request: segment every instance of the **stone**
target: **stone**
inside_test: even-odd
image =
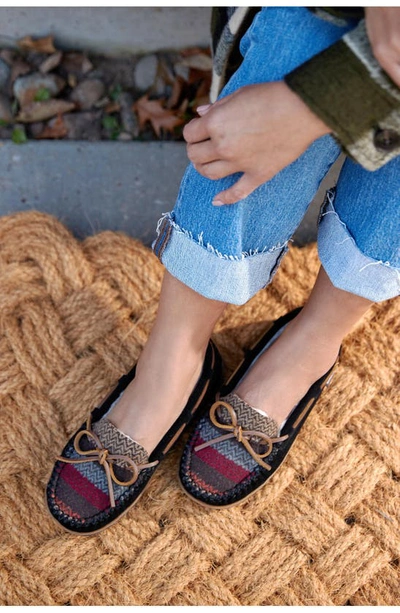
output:
[[[97,141],[101,139],[101,135],[102,127],[101,123],[102,111],[84,111],[86,112],[67,113],[63,115],[63,120],[68,132],[66,138],[70,140],[80,140]]]
[[[158,65],[158,57],[154,54],[150,54],[140,58],[135,67],[134,74],[135,87],[142,92],[147,91],[153,84],[155,80],[157,75]]]
[[[12,138],[12,135],[14,127],[10,125],[11,126],[1,126],[0,124],[0,140],[8,140]]]
[[[13,115],[12,113],[10,100],[5,95],[0,93],[0,119],[1,121],[11,123],[13,120]]]
[[[133,102],[133,97],[128,93],[124,92],[119,95],[118,99],[120,106],[120,114],[123,133],[127,133],[132,137],[137,138],[139,134],[139,127],[137,118],[132,108]]]
[[[84,54],[75,52],[65,53],[62,60],[62,66],[68,73],[73,75],[79,78],[81,78],[93,69],[93,65],[91,61]]]
[[[120,141],[132,141],[132,135],[129,133],[125,132],[121,132],[118,137],[117,140]]]
[[[0,59],[0,89],[3,89],[6,85],[9,79],[11,73],[11,69],[9,65],[2,59]]]
[[[35,101],[35,96],[40,89],[47,89],[51,97],[55,96],[65,87],[65,80],[58,76],[51,74],[42,74],[37,72],[24,76],[18,77],[15,81],[13,87],[14,96],[16,97],[21,107],[28,105]]]
[[[98,56],[95,61],[96,65],[96,69],[91,72],[90,76],[94,78],[100,78],[104,83],[107,89],[112,89],[118,86],[125,91],[135,90],[134,69],[135,64],[133,59],[129,58],[106,57]]]
[[[24,58],[27,62],[32,67],[31,69],[36,71],[40,69],[40,65],[49,57],[49,54],[33,50],[29,50],[25,55]]]
[[[36,122],[29,124],[28,135],[32,138],[36,138],[42,133],[45,126],[44,122]]]
[[[70,99],[77,104],[78,107],[83,110],[88,110],[93,107],[96,102],[102,98],[105,92],[105,87],[102,81],[98,79],[86,79],[78,84],[71,94]]]
[[[108,96],[105,96],[101,98],[94,104],[94,107],[98,109],[100,108],[104,108],[111,104],[113,104]]]
[[[15,60],[16,54],[12,49],[7,48],[0,50],[0,58],[6,62],[10,67]]]

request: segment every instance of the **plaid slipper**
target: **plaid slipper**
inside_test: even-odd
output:
[[[206,354],[202,372],[198,381],[187,403],[181,414],[149,456],[142,446],[119,430],[107,417],[108,412],[135,376],[136,367],[121,377],[117,385],[100,406],[94,409],[88,419],[70,439],[56,461],[46,489],[47,504],[53,518],[65,529],[74,533],[87,534],[98,532],[116,521],[135,503],[143,492],[161,461],[177,440],[194,415],[202,412],[213,403],[221,382],[222,362],[218,351],[214,344],[210,341]]]
[[[211,406],[210,413],[199,418],[194,426],[194,430],[185,447],[181,460],[179,473],[181,484],[186,494],[201,504],[218,508],[230,506],[239,503],[265,484],[283,462],[293,443],[325,386],[330,382],[332,372],[338,361],[317,381],[312,385],[306,394],[290,414],[280,430],[276,421],[263,412],[250,406],[233,391],[254,362],[278,337],[287,323],[299,313],[300,309],[296,310],[278,319],[249,352],[246,357],[221,391],[221,397]]]

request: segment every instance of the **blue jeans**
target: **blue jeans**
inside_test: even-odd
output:
[[[212,180],[202,177],[190,163],[182,180],[175,208],[160,219],[152,249],[172,275],[205,297],[234,304],[243,304],[270,282],[288,246],[289,240],[300,223],[322,180],[340,153],[340,149],[333,137],[327,135],[318,139],[296,160],[239,203],[218,207],[211,204],[214,196],[234,183],[241,174],[235,174],[220,180]],[[318,234],[318,248],[320,261],[334,286],[374,301],[381,301],[398,295],[400,288],[400,217],[398,213],[400,201],[400,156],[377,171],[369,172],[346,157],[336,188],[328,192],[320,216]],[[258,12],[252,25],[241,41],[242,64],[221,93],[221,98],[248,84],[280,80],[294,68],[341,38],[355,23],[342,26],[321,19],[303,7],[267,7]]]

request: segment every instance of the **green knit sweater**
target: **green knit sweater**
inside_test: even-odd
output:
[[[375,170],[400,154],[400,90],[380,66],[372,52],[365,27],[364,12],[363,8],[310,8],[318,17],[339,23],[352,19],[356,26],[339,41],[301,65],[286,76],[285,81],[323,121],[327,124],[347,155],[351,157],[368,170]],[[215,101],[223,86],[240,64],[239,41],[252,22],[259,8],[231,8],[220,7],[213,9],[212,22],[213,80],[211,90],[211,102]]]

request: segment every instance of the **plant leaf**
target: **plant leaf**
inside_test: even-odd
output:
[[[103,127],[111,133],[111,137],[113,140],[117,139],[121,131],[121,127],[117,118],[113,116],[109,115],[105,115],[102,119],[102,123]]]
[[[34,101],[38,102],[41,101],[49,100],[51,98],[51,94],[49,90],[45,87],[40,87],[37,91],[34,96]]]
[[[121,85],[119,84],[116,85],[110,89],[109,93],[109,97],[115,102],[118,101],[119,97],[123,90]]]
[[[25,130],[23,127],[15,127],[13,130],[12,135],[11,137],[13,142],[16,144],[22,144],[27,142],[28,141]]]
[[[111,130],[115,129],[119,127],[119,123],[117,119],[115,117],[108,115],[107,115],[103,117],[102,122],[103,127],[109,130]]]

